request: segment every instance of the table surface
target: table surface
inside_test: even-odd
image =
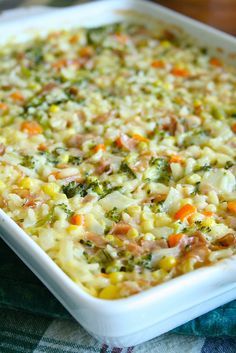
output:
[[[236,35],[236,0],[153,0],[153,1],[189,16],[196,19],[222,30],[231,34]]]

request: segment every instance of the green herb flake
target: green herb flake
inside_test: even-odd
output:
[[[129,167],[127,163],[123,161],[120,166],[120,172],[124,173],[130,178],[136,178],[136,176],[132,169]]]
[[[224,167],[226,170],[230,169],[233,165],[234,167],[234,163],[231,161],[227,161]]]
[[[156,169],[157,173],[157,177],[156,181],[161,182],[165,182],[169,181],[170,177],[170,170],[169,165],[167,160],[163,158],[156,158],[152,157],[150,161],[150,166],[154,166]]]
[[[72,216],[74,213],[66,204],[63,203],[55,205],[55,207],[59,207],[60,208],[67,214],[68,218]]]
[[[148,269],[152,269],[152,255],[151,253],[146,255],[145,255],[138,259],[136,263],[138,266]]]
[[[80,165],[82,162],[82,157],[80,156],[71,156],[70,155],[69,160],[68,162],[73,165]]]
[[[119,223],[121,221],[121,217],[122,215],[120,211],[115,207],[114,208],[106,213],[105,216],[112,221],[116,223]]]
[[[69,199],[73,197],[78,194],[82,197],[85,197],[87,194],[87,186],[83,184],[72,181],[67,184],[62,186],[62,191],[67,197]]]
[[[192,193],[190,194],[192,195],[196,195],[199,191],[200,186],[201,182],[197,182],[194,187],[194,189]]]
[[[34,157],[29,155],[26,155],[22,157],[21,165],[27,168],[34,169],[35,167],[35,161]]]

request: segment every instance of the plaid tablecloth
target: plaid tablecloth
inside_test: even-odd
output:
[[[97,352],[102,353],[129,353],[133,352],[138,353],[236,353],[236,347],[236,302],[231,303],[171,332],[156,338],[139,346],[122,349],[108,346],[98,342],[83,330],[81,326],[70,317],[59,304],[36,279],[31,281],[34,277],[8,249],[7,262],[4,251],[0,252],[0,353],[62,353],[66,352],[77,353]],[[62,6],[85,2],[87,1],[65,0],[0,0],[0,11],[19,6],[39,5]],[[5,276],[1,274],[14,271],[14,266],[19,267],[17,283],[9,276]],[[0,242],[0,249],[5,247]]]

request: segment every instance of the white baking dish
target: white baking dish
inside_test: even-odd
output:
[[[199,269],[141,293],[128,298],[114,301],[106,301],[92,297],[79,288],[50,258],[36,243],[0,209],[0,232],[3,239],[42,281],[80,324],[92,335],[105,343],[116,346],[123,347],[134,345],[146,341],[236,298],[236,256],[232,257],[213,266]],[[14,40],[21,41],[28,38],[37,31],[42,33],[51,28],[58,28],[74,26],[96,26],[125,19],[129,16],[134,17],[134,12],[140,13],[135,15],[138,20],[146,21],[152,18],[159,19],[170,24],[185,29],[194,36],[201,45],[206,45],[214,50],[219,47],[223,49],[222,55],[227,56],[228,60],[236,60],[232,53],[236,51],[236,39],[230,36],[152,3],[136,0],[114,0],[112,1],[102,1],[74,7],[46,12],[39,15],[35,14],[29,17],[0,20],[0,44],[12,37]]]

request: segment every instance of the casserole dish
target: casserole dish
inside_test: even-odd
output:
[[[118,300],[114,303],[102,301],[89,296],[75,285],[47,256],[41,249],[28,238],[22,230],[3,213],[1,213],[1,226],[3,238],[33,270],[72,314],[91,334],[107,343],[122,346],[136,344],[162,333],[186,321],[234,298],[235,294],[235,258],[229,258],[214,266],[195,271],[190,274],[182,276],[160,286],[126,299]],[[79,16],[70,9],[56,11],[55,14],[45,15],[24,21],[23,25],[18,21],[14,21],[15,25],[21,26],[23,35],[17,36],[17,40],[24,40],[29,38],[33,32],[37,32],[41,20],[50,21],[47,29],[69,26],[74,26],[80,17],[80,26],[95,26],[123,19],[127,16],[135,17],[139,20],[145,20],[156,7],[150,3],[128,2],[100,2],[95,9],[91,4],[80,7]],[[219,37],[218,44],[227,51],[234,41],[230,36],[225,36],[213,30],[209,30],[209,37],[212,43],[213,38]],[[178,18],[183,28],[187,26],[188,21],[158,7],[157,14],[167,21],[178,24]],[[195,29],[195,37],[200,36],[205,27],[199,25],[199,31],[195,22],[190,22],[190,27],[188,31]],[[14,26],[4,23],[1,28],[8,37],[14,34]],[[138,4],[143,15],[134,14],[133,9],[134,5]],[[94,10],[98,20],[91,22]],[[174,301],[174,307],[168,304]],[[139,311],[134,310],[138,307]]]

